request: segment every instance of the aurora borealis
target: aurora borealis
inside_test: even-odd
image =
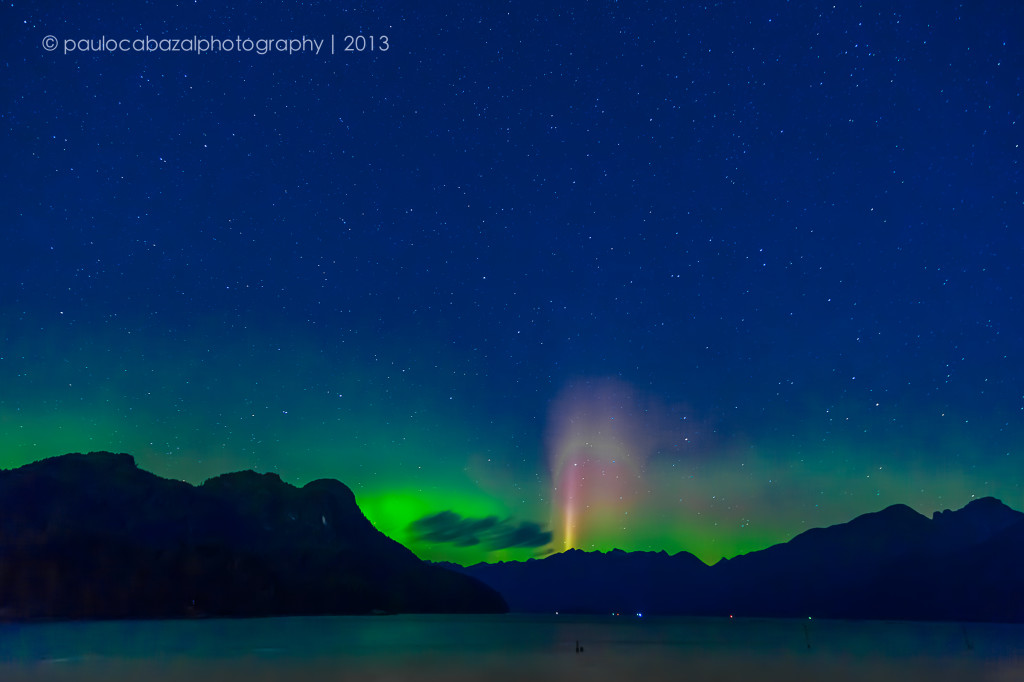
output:
[[[1024,271],[1024,113],[1021,3],[827,4],[773,1],[754,3],[476,3],[449,7],[391,2],[210,9],[201,3],[9,4],[4,11],[2,246],[0,250],[0,468],[73,451],[129,451],[146,470],[195,483],[227,471],[255,468],[296,484],[327,476],[347,483],[374,524],[427,559],[467,562],[531,557],[566,548],[689,551],[710,562],[900,502],[927,514],[989,495],[1024,509]],[[198,35],[276,38],[388,35],[389,50],[357,53],[68,53],[44,49],[42,39]]]

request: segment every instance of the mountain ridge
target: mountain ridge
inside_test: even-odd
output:
[[[859,618],[1024,622],[1024,515],[992,497],[973,500],[960,509],[935,511],[930,518],[901,503],[831,526],[807,530],[782,543],[707,565],[690,552],[588,552],[574,549],[536,559],[464,566],[421,562],[410,550],[380,533],[363,515],[350,488],[334,479],[318,479],[296,488],[275,474],[247,471],[224,473],[195,486],[140,470],[131,454],[71,453],[0,472],[0,618],[154,618],[390,612],[559,612]]]
[[[513,611],[542,612],[631,613],[638,612],[687,615],[861,618],[1024,622],[1024,515],[994,498],[980,498],[958,510],[935,512],[930,518],[901,503],[864,514],[844,523],[805,531],[782,543],[707,565],[685,552],[692,560],[670,564],[666,553],[612,551],[607,553],[574,550],[524,562],[451,566],[492,586],[505,597]],[[585,576],[600,575],[600,581]]]
[[[102,452],[54,457],[0,472],[0,618],[19,620],[42,618],[153,618],[338,614],[385,612],[504,612],[508,607],[498,593],[475,579],[421,562],[411,551],[379,532],[360,511],[352,491],[341,482],[321,478],[297,489],[274,474],[235,472],[214,477],[197,486],[160,477],[138,468],[131,455]]]

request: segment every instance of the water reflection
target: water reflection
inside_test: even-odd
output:
[[[191,682],[237,679],[258,680],[526,680],[530,682],[622,679],[685,680],[991,680],[995,682],[1024,679],[1024,625],[859,622],[746,619],[612,618],[510,615],[506,616],[407,616],[35,624],[0,627],[0,680],[187,680]]]

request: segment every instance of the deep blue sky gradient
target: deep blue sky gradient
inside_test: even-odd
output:
[[[614,386],[633,424],[666,434],[641,447],[624,502],[640,521],[618,524],[602,517],[580,529],[580,547],[691,550],[708,559],[786,539],[807,525],[837,522],[893,502],[907,502],[928,513],[989,493],[1024,508],[1020,459],[1024,441],[1022,99],[1024,5],[1004,3],[797,3],[511,3],[290,3],[229,8],[202,3],[13,3],[3,8],[3,246],[0,250],[0,464],[11,466],[70,450],[125,449],[158,473],[196,481],[226,470],[257,467],[296,483],[329,475],[350,484],[374,522],[425,555],[465,559],[460,549],[415,544],[406,524],[439,511],[541,523],[555,533],[553,546],[522,549],[522,555],[562,548],[551,409],[577,386]],[[94,54],[43,50],[42,37],[338,37],[351,33],[388,37],[389,51],[357,54]],[[877,485],[864,479],[880,469],[893,472]]]

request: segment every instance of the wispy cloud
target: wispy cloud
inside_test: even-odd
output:
[[[409,529],[417,540],[452,544],[459,547],[466,547],[480,545],[489,551],[517,547],[541,547],[550,543],[552,539],[551,531],[544,530],[540,524],[528,521],[516,521],[510,518],[502,520],[495,516],[480,518],[464,517],[450,509],[418,519],[410,524]]]

